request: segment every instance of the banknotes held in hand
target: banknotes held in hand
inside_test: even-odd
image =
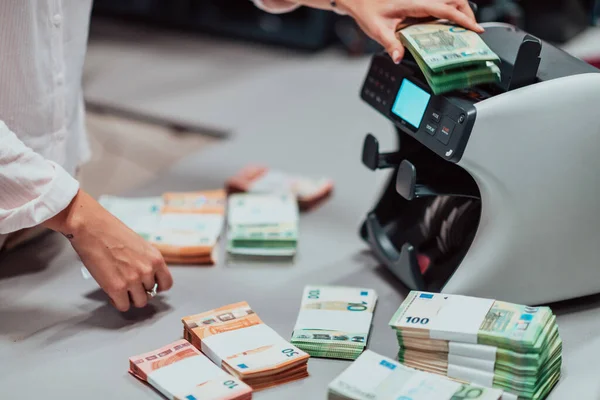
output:
[[[477,33],[448,23],[438,21],[436,22],[416,24],[399,29],[396,33],[398,38],[411,53],[434,93],[439,94],[458,89],[462,89],[485,83],[499,82],[501,78],[500,68],[498,66],[500,59],[487,45]]]
[[[456,295],[411,291],[391,320],[390,325],[396,332],[400,348],[398,358],[404,365],[456,379],[501,389],[522,399],[544,399],[560,378],[562,359],[562,343],[554,315],[549,307],[532,307],[488,299]]]
[[[433,400],[457,400],[462,399],[485,400],[501,400],[503,394],[501,390],[465,383],[460,383],[444,377],[406,367],[393,360],[366,349],[363,354],[335,379],[330,384],[328,390],[328,400],[386,400],[390,399]]]
[[[355,360],[366,348],[374,310],[377,300],[377,295],[374,290],[362,288],[327,286],[308,286],[304,288],[301,307],[293,333],[291,342],[298,347],[314,357],[335,358]]]
[[[249,385],[255,390],[259,390],[304,378],[308,376],[307,363],[309,355],[283,339],[278,333],[264,323],[246,302],[240,302],[195,315],[182,318],[184,326],[184,337],[214,362],[225,370]]]
[[[252,398],[252,389],[247,385],[218,367],[186,340],[180,340],[156,350],[130,358],[130,367],[129,372],[141,380],[147,382],[170,400],[248,400]]]

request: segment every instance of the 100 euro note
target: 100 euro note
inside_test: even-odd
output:
[[[374,290],[362,288],[327,286],[308,286],[304,288],[301,306],[297,321],[292,334],[291,342],[314,357],[319,357],[349,359],[356,359],[365,349],[378,296]]]
[[[247,400],[252,398],[252,390],[249,386],[222,370],[214,364],[204,355],[185,340],[180,340],[156,350],[130,358],[130,367],[129,372],[141,380],[147,382],[170,400]]]
[[[455,25],[439,22],[412,25],[398,31],[397,36],[416,58],[421,58],[429,70],[436,73],[458,67],[476,64],[484,65],[489,61],[496,63],[500,62],[499,58],[487,45],[477,33]]]
[[[217,309],[183,318],[184,330],[184,337],[205,354],[216,364],[248,384],[254,389],[258,390],[307,377],[307,363],[309,355],[286,341],[276,332],[264,323],[245,301],[221,307]]]
[[[425,372],[406,367],[391,359],[380,355],[367,349],[362,355],[329,384],[328,400],[376,400],[397,399],[428,400],[432,399],[441,400],[475,399],[480,400],[502,400],[515,399],[511,396],[503,397],[503,391],[476,385],[462,383]]]

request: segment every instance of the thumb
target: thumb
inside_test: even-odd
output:
[[[388,53],[394,62],[398,65],[403,58],[405,53],[405,49],[399,39],[397,38],[393,29],[385,29],[381,31],[383,36],[380,41],[380,42],[385,48]]]

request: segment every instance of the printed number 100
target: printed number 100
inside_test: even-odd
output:
[[[411,317],[405,317],[407,318],[406,323],[415,324],[419,324],[425,325],[429,322],[429,318]]]

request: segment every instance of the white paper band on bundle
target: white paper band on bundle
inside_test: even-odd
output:
[[[501,400],[518,400],[518,396],[514,394],[505,392],[504,391],[500,399]]]
[[[450,370],[450,366],[464,367],[469,368],[480,370],[486,372],[494,373],[495,363],[494,361],[480,359],[468,357],[449,354],[448,359],[448,367]]]
[[[206,344],[206,340],[211,338],[210,336],[209,338],[203,339],[201,342],[201,352],[206,355],[209,359],[219,367],[222,367],[222,361],[215,352],[212,351]],[[216,336],[211,336],[214,337]]]
[[[463,381],[476,383],[477,384],[491,388],[493,385],[494,374],[492,373],[475,370],[471,368],[461,367],[463,366],[451,365],[449,363],[447,376],[451,378]]]
[[[492,361],[495,363],[496,359],[497,347],[488,345],[467,343],[449,342],[449,355],[463,356],[473,358],[484,360]]]
[[[291,179],[284,173],[280,171],[274,170],[269,170],[261,176],[250,184],[248,191],[254,193],[270,193],[280,191],[289,191],[291,184]]]
[[[477,343],[477,335],[482,324],[487,314],[494,303],[494,300],[488,299],[480,299],[462,296],[451,296],[440,310],[430,327],[430,339],[443,340],[467,343]]]

